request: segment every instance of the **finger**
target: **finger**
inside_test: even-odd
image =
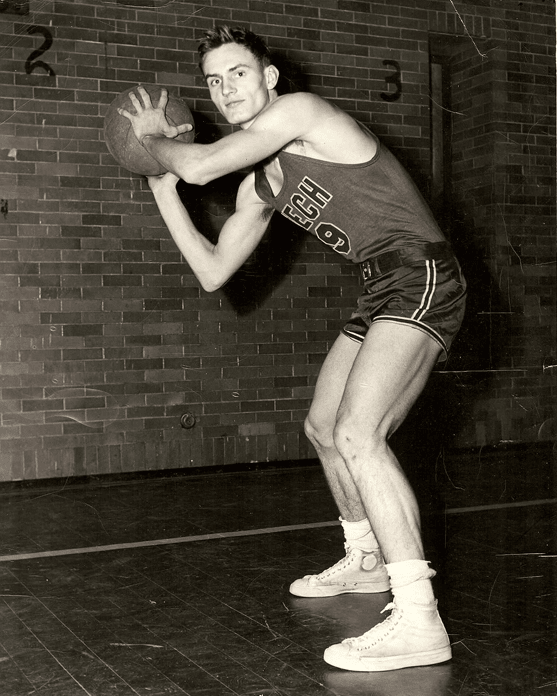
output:
[[[131,121],[133,118],[132,114],[126,110],[122,108],[118,108],[117,111],[118,113],[126,118]]]
[[[141,86],[138,86],[137,91],[140,95],[143,101],[145,108],[152,108],[152,103],[149,95],[145,88]]]
[[[164,87],[161,91],[160,97],[158,103],[158,108],[161,109],[165,109],[168,102],[168,92]]]
[[[189,132],[193,130],[193,125],[189,123],[188,123],[177,126],[176,127],[179,135],[180,134],[188,132]]]
[[[132,91],[129,95],[129,99],[136,110],[137,115],[143,111],[143,107],[140,103],[138,99]]]

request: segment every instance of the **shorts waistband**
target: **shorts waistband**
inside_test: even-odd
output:
[[[448,241],[431,243],[388,251],[369,258],[359,264],[361,276],[365,282],[375,279],[402,266],[412,265],[416,262],[433,259],[438,260],[450,258],[454,256],[451,245]]]

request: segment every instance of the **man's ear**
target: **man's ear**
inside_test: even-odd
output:
[[[267,84],[267,89],[271,90],[275,88],[277,84],[279,76],[279,71],[273,64],[265,68],[265,73]]]

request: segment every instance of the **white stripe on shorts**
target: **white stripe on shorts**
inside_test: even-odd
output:
[[[420,305],[414,313],[411,318],[420,321],[430,308],[436,288],[437,274],[436,264],[435,260],[426,260],[427,277],[426,280],[426,287],[424,291]]]

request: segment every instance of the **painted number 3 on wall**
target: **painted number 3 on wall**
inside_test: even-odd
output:
[[[390,102],[398,100],[402,93],[401,70],[400,64],[394,60],[383,60],[382,62],[384,66],[389,66],[394,68],[395,72],[385,77],[384,79],[387,85],[392,85],[396,88],[394,92],[381,92],[380,96],[384,100]]]
[[[44,38],[44,40],[40,47],[32,52],[27,59],[25,63],[25,70],[26,74],[31,74],[38,68],[45,70],[49,76],[55,76],[55,72],[48,64],[41,60],[35,60],[42,55],[52,46],[53,40],[52,35],[49,30],[44,27],[34,25],[27,27],[27,34],[41,34]]]

